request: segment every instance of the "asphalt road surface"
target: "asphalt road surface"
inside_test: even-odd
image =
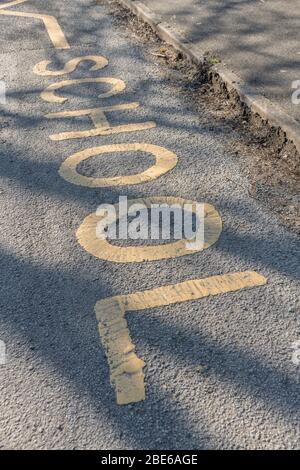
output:
[[[27,16],[0,14],[0,79],[6,84],[6,104],[1,104],[0,124],[1,290],[0,339],[7,352],[1,356],[0,375],[0,449],[219,449],[268,448],[300,449],[299,408],[299,358],[293,349],[300,338],[299,303],[299,240],[248,193],[249,181],[241,160],[226,151],[226,135],[200,123],[199,118],[185,103],[157,64],[144,54],[138,42],[114,25],[105,8],[91,0],[37,1],[17,4],[3,10],[31,13]],[[212,204],[222,218],[223,230],[218,241],[205,251],[168,259],[120,264],[92,256],[78,241],[76,234],[84,219],[103,203],[117,203],[120,194],[135,198],[155,196],[170,196]],[[101,299],[238,271],[254,271],[268,280],[266,285],[179,303],[127,313],[128,327],[138,355],[145,363],[146,400],[123,406],[116,404],[115,391],[110,384],[108,363],[98,334],[94,306]],[[61,164],[72,154],[93,147],[136,142],[162,146],[178,156],[178,165],[161,176],[139,184],[92,188],[73,184],[62,178],[58,171]],[[112,126],[154,121],[157,126],[144,130],[52,141],[49,135],[94,128],[88,116],[48,119],[47,114],[129,103],[140,102],[140,108],[106,114]],[[143,172],[155,162],[153,156],[145,152],[139,159],[133,151],[95,155],[77,167],[82,175],[105,178]],[[41,94],[51,83],[92,77],[113,77],[126,82],[126,90],[107,98],[97,96],[110,90],[108,83],[70,84],[56,93],[69,99],[64,104],[42,100]],[[92,55],[105,56],[109,61],[108,67],[92,71],[90,61],[83,62],[72,72],[56,76],[35,74],[32,69],[43,60],[51,61],[47,70],[60,70],[72,58]],[[32,12],[55,16],[61,29],[48,25],[39,17],[32,17]]]

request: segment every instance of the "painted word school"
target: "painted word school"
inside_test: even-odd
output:
[[[135,347],[131,339],[126,319],[126,312],[151,308],[204,298],[210,295],[216,295],[264,285],[268,281],[257,272],[247,271],[213,276],[202,279],[189,279],[173,285],[160,286],[154,289],[99,300],[95,307],[101,340],[107,356],[110,370],[110,380],[116,391],[117,403],[121,405],[145,400],[144,372],[145,362],[136,355]],[[135,110],[139,106],[139,102],[125,102],[113,105],[106,104],[110,97],[121,94],[126,88],[124,81],[115,77],[102,77],[100,71],[108,66],[108,59],[100,55],[88,55],[80,57],[72,57],[59,69],[54,70],[50,60],[44,60],[34,65],[33,72],[39,76],[48,77],[51,82],[41,94],[41,99],[54,105],[61,104],[66,107],[61,111],[48,113],[46,119],[61,119],[85,117],[90,124],[86,130],[73,130],[50,135],[51,140],[58,142],[74,139],[86,139],[90,137],[141,132],[148,129],[155,129],[157,123],[150,121],[131,124],[113,125],[108,120],[107,113],[118,113]],[[114,144],[82,148],[84,140],[80,140],[80,150],[66,159],[57,171],[68,183],[89,188],[128,186],[145,183],[166,175],[177,165],[178,157],[171,150],[144,142]],[[180,257],[191,253],[184,240],[177,240],[164,245],[152,246],[117,246],[104,239],[97,238],[97,226],[102,216],[93,211],[82,223],[76,233],[77,240],[84,249],[95,257],[117,263],[142,263]],[[94,156],[122,152],[131,152],[140,156],[147,152],[153,155],[155,163],[145,171],[132,175],[121,175],[114,177],[89,177],[78,173],[77,168],[80,163]],[[56,18],[49,15],[11,10],[11,6],[26,2],[26,0],[16,0],[0,5],[0,15],[24,17],[43,23],[54,48],[72,50]],[[100,94],[94,108],[71,110],[67,108],[68,98],[62,95],[65,89],[73,86],[99,84],[108,86],[109,90]],[[207,249],[216,243],[222,232],[222,221],[218,212],[211,204],[203,203],[204,211],[204,230],[203,241],[193,253]],[[130,200],[130,205],[142,203],[148,207],[154,204],[175,204],[183,208],[186,205],[196,206],[197,201],[191,201],[178,197],[163,197],[155,195],[148,198]],[[78,80],[70,77],[80,64],[87,61],[91,64],[86,75]],[[115,208],[118,215],[118,204]]]

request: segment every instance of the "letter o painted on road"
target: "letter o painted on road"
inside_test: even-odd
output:
[[[155,145],[139,143],[131,144],[116,144],[90,148],[74,154],[66,159],[61,166],[59,170],[60,176],[69,182],[74,184],[93,188],[113,186],[130,185],[144,183],[155,179],[169,171],[176,166],[178,159],[174,153],[164,148]],[[89,177],[79,174],[76,169],[78,164],[94,156],[112,152],[144,152],[152,154],[155,158],[155,164],[143,172],[132,175],[111,177],[99,178]]]
[[[201,249],[193,251],[187,249],[187,240],[184,239],[169,243],[151,246],[135,246],[123,247],[111,244],[107,239],[99,239],[96,234],[97,225],[101,218],[95,212],[86,217],[77,231],[76,235],[79,243],[85,250],[97,258],[118,263],[127,263],[149,261],[155,261],[165,259],[176,258],[209,248],[212,245],[217,241],[222,231],[222,221],[220,216],[213,206],[205,203],[204,206],[204,243]],[[153,204],[166,204],[171,205],[179,203],[182,207],[187,204],[192,204],[196,206],[197,202],[174,197],[163,197],[156,197],[128,200],[128,205],[137,204],[144,204],[148,209]],[[114,205],[118,215],[118,204]]]

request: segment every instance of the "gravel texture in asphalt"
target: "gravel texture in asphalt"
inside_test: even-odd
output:
[[[68,50],[54,50],[42,24],[29,18],[0,16],[0,71],[7,88],[7,105],[1,105],[1,152],[0,169],[1,246],[0,339],[5,342],[7,351],[6,364],[0,366],[0,448],[7,449],[277,449],[296,449],[300,447],[299,408],[299,366],[292,361],[292,344],[300,339],[299,302],[299,239],[280,224],[269,211],[250,196],[247,190],[249,182],[241,160],[226,152],[226,134],[212,130],[205,122],[206,108],[200,116],[192,111],[167,79],[160,66],[146,57],[136,40],[115,26],[104,7],[92,0],[38,1],[11,7],[16,11],[46,12],[57,18],[71,46]],[[223,231],[218,242],[204,252],[167,260],[141,263],[117,264],[92,257],[78,244],[75,234],[82,221],[102,203],[117,203],[120,194],[131,197],[172,196],[213,204],[222,217]],[[94,305],[100,299],[224,273],[253,270],[268,278],[267,286],[128,314],[129,329],[139,355],[145,362],[146,401],[122,407],[116,405],[114,389],[110,386],[108,364],[98,336]],[[71,79],[95,76],[120,78],[126,82],[126,91],[105,101],[109,105],[132,101],[141,102],[137,110],[108,115],[112,124],[155,121],[158,127],[145,131],[55,142],[49,139],[50,134],[92,127],[88,118],[50,120],[43,117],[46,113],[95,107],[104,85],[72,86],[61,92],[70,99],[65,105],[44,102],[39,95],[49,84],[69,77],[41,77],[33,73],[33,66],[43,60],[53,61],[50,67],[59,68],[70,58],[91,54],[105,55],[110,63],[104,70],[91,72],[89,63],[82,64],[70,75]],[[70,184],[58,175],[59,166],[70,155],[86,148],[108,144],[142,142],[163,146],[177,154],[178,165],[160,178],[136,186],[94,189]],[[127,155],[111,154],[111,158],[95,157],[79,171],[94,176],[136,173],[153,164],[152,157],[146,154],[140,162]]]

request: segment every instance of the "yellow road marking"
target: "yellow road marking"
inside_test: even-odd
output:
[[[5,10],[0,9],[0,15],[24,17],[36,19],[43,21],[43,22],[48,33],[49,37],[53,44],[55,48],[60,49],[69,49],[70,47],[60,26],[56,18],[53,16],[45,14],[34,13]]]
[[[80,79],[66,80],[54,83],[48,86],[41,94],[41,98],[47,102],[56,103],[65,103],[69,98],[56,96],[55,93],[58,90],[64,87],[81,84],[88,83],[107,83],[113,86],[110,91],[102,94],[98,95],[99,98],[107,98],[120,93],[126,88],[124,81],[120,79],[109,77],[100,77],[96,78],[88,78]]]
[[[176,166],[178,159],[174,153],[164,148],[155,145],[139,143],[131,144],[114,144],[90,148],[74,154],[67,158],[62,164],[59,170],[60,176],[69,182],[74,184],[93,188],[102,187],[140,184],[155,179],[169,171]],[[141,173],[133,175],[112,177],[100,178],[89,177],[79,174],[76,170],[79,163],[92,157],[111,152],[145,152],[154,155],[156,160],[154,165]]]
[[[70,111],[66,111],[54,113],[49,113],[45,115],[46,118],[53,119],[66,118],[86,116],[90,116],[96,128],[97,127],[109,127],[110,125],[106,118],[104,113],[107,112],[135,109],[139,107],[139,102],[133,102],[131,103],[126,103],[117,105],[101,107],[92,108]]]
[[[187,246],[187,240],[183,239],[170,243],[151,246],[141,246],[121,247],[116,245],[112,245],[108,240],[97,237],[97,225],[104,216],[99,216],[94,212],[84,219],[76,234],[79,243],[87,252],[100,259],[118,263],[126,263],[152,261],[179,257],[191,254],[191,250]],[[204,244],[195,249],[193,252],[198,252],[208,248],[218,240],[222,230],[222,221],[220,216],[213,206],[209,204],[204,204]],[[191,201],[176,197],[166,197],[165,196],[128,200],[128,208],[132,205],[141,203],[150,208],[152,204],[161,204],[165,203],[169,205],[177,204],[182,207],[187,204],[196,205],[196,201]],[[114,206],[118,217],[118,203]]]
[[[145,362],[138,358],[135,352],[135,346],[132,342],[125,317],[126,311],[137,311],[192,300],[197,300],[208,296],[237,291],[242,289],[264,285],[267,281],[264,277],[254,272],[242,272],[209,277],[210,278],[191,280],[146,291],[99,300],[95,307],[96,316],[99,323],[99,332],[109,362],[111,383],[116,389],[117,403],[121,405],[137,402],[145,399],[144,373]],[[99,187],[138,184],[152,180],[169,171],[177,165],[177,156],[166,149],[152,144],[130,144],[108,145],[84,150],[69,157],[61,166],[59,172],[64,179],[75,184],[90,187]],[[118,247],[96,237],[96,228],[101,217],[91,213],[83,222],[76,233],[79,242],[88,252],[99,258],[121,263],[149,261],[177,257],[190,253],[186,246],[186,239],[158,246],[136,247]],[[152,167],[140,174],[107,178],[92,178],[81,175],[75,170],[80,162],[99,154],[124,151],[149,152],[155,156],[157,162]],[[119,105],[55,113],[49,113],[46,117],[51,119],[70,118],[89,115],[96,128],[83,131],[67,132],[51,135],[52,140],[61,140],[102,135],[146,129],[157,126],[152,122],[115,126],[111,126],[104,112],[136,109],[138,102]],[[120,79],[104,77],[67,80],[49,85],[40,95],[43,100],[53,103],[65,103],[69,98],[56,96],[55,92],[63,87],[87,83],[107,83],[111,85],[111,90],[98,96],[102,98],[107,98],[122,92],[125,88],[125,83]],[[70,47],[56,18],[45,14],[13,11],[6,11],[5,8],[23,3],[28,0],[14,0],[0,6],[0,15],[13,16],[42,20],[55,49],[69,49]],[[94,71],[102,69],[108,65],[108,60],[103,56],[89,55],[69,60],[61,70],[47,70],[52,61],[45,60],[36,64],[33,70],[36,75],[57,77],[73,72],[82,61],[91,61],[95,63],[89,70]],[[201,249],[207,248],[217,241],[222,231],[222,220],[213,206],[205,203],[205,243]],[[196,202],[172,197],[152,197],[152,198],[132,200],[128,203],[140,203],[149,207],[153,204],[197,204]]]
[[[192,300],[196,300],[213,295],[217,295],[241,290],[247,288],[261,286],[267,284],[267,279],[255,272],[244,272],[232,273],[201,279],[191,280],[146,291],[112,297],[98,301],[95,307],[96,317],[99,323],[99,333],[109,362],[111,384],[115,387],[117,403],[121,405],[142,401],[145,397],[144,375],[143,370],[145,364],[143,360],[139,359],[135,353],[135,346],[132,342],[125,317],[127,311],[138,311]]]
[[[50,119],[71,118],[83,116],[90,116],[96,129],[91,129],[80,131],[71,131],[50,135],[50,139],[56,141],[60,141],[68,139],[84,138],[89,137],[103,135],[109,135],[124,132],[131,132],[140,131],[156,127],[155,122],[149,121],[150,122],[139,123],[111,126],[104,112],[112,112],[136,109],[140,103],[134,102],[132,103],[128,103],[117,105],[94,108],[54,113],[48,113],[45,117]]]
[[[8,7],[16,5],[23,3],[24,3],[29,0],[12,0],[12,1],[2,4],[0,4],[0,9],[8,8]]]
[[[72,59],[67,62],[62,70],[57,70],[51,71],[46,68],[53,62],[48,60],[42,61],[35,65],[33,69],[34,73],[40,76],[59,76],[63,75],[68,74],[74,71],[80,63],[86,61],[91,61],[95,64],[88,70],[92,71],[96,71],[105,68],[108,64],[108,59],[102,56],[96,55],[89,55],[87,56],[77,57]]]
[[[105,127],[103,126],[92,129],[81,131],[66,132],[57,134],[50,135],[50,139],[54,141],[61,141],[71,139],[85,138],[99,136],[103,136],[122,133],[141,131],[156,128],[156,123],[152,121],[147,121],[149,122],[130,124],[126,124],[122,125]]]

